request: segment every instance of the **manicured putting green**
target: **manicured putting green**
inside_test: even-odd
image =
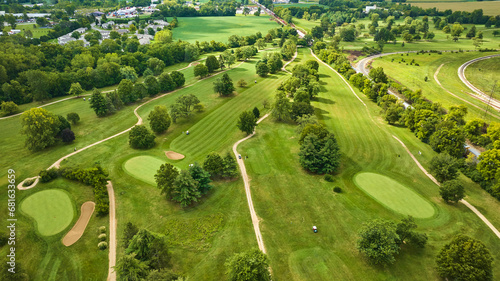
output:
[[[386,207],[404,215],[410,215],[417,218],[428,218],[434,215],[435,211],[432,205],[426,200],[409,188],[390,178],[379,174],[364,172],[363,173],[359,173],[353,178],[356,185],[371,197]]]
[[[126,172],[133,177],[152,185],[156,185],[154,176],[161,165],[165,163],[166,161],[160,159],[152,156],[138,156],[130,159],[125,162],[123,167]]]
[[[67,193],[59,189],[50,189],[34,193],[21,202],[21,210],[25,213],[33,218],[36,222],[38,231],[41,235],[46,236],[54,235],[64,230],[73,220],[75,213],[71,200]]]

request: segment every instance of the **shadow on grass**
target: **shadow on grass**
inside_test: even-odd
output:
[[[330,99],[318,97],[317,96],[314,100],[320,103],[329,104],[335,104],[336,102]]]

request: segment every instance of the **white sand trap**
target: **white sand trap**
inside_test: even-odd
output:
[[[88,202],[83,203],[81,207],[81,213],[79,218],[73,227],[65,236],[61,242],[66,246],[70,246],[79,240],[83,234],[90,219],[94,211],[95,207],[95,203],[90,201],[86,201]]]
[[[165,151],[165,155],[168,156],[166,157],[172,160],[180,160],[184,158],[185,156],[179,153],[172,151]]]

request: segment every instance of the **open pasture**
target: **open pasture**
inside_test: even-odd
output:
[[[496,1],[476,1],[472,2],[456,1],[438,1],[440,2],[434,1],[417,1],[411,1],[411,5],[420,7],[424,9],[435,8],[440,11],[444,11],[449,9],[453,11],[461,11],[472,12],[478,9],[482,9],[484,14],[491,16],[495,16],[500,14],[500,2]]]
[[[260,31],[263,35],[267,34],[268,30],[280,27],[277,23],[271,20],[269,16],[265,15],[257,16],[250,15],[246,16],[209,17],[178,17],[179,26],[173,29],[173,39],[176,40],[180,39],[191,43],[214,40],[217,42],[222,42],[227,43],[228,37],[232,35],[245,36],[254,34]]]
[[[478,88],[484,93],[489,95],[493,93],[493,97],[500,100],[500,84],[497,83],[500,82],[500,57],[494,58],[478,61],[468,66],[465,71],[465,76],[474,86]]]

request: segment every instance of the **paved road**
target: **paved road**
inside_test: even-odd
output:
[[[478,58],[468,61],[461,65],[458,69],[458,75],[462,82],[471,90],[478,95],[470,95],[480,100],[485,103],[489,103],[491,107],[492,107],[498,111],[500,111],[500,101],[496,99],[492,98],[490,99],[489,95],[483,92],[468,81],[465,75],[465,71],[467,67],[475,62],[500,56],[500,54],[494,54],[496,55],[491,55]],[[493,81],[491,82],[495,82],[497,81]]]
[[[239,154],[237,150],[238,145],[242,142],[250,138],[255,135],[255,130],[253,133],[242,139],[236,142],[233,146],[233,152],[237,160],[238,165],[239,165],[242,177],[244,181],[244,185],[248,204],[252,221],[252,222],[260,251],[266,253],[264,242],[261,234],[259,225],[260,221],[256,213],[254,208],[252,199],[251,194],[249,179],[244,162],[243,158],[239,159]],[[256,122],[259,123],[269,116],[269,114],[266,114]]]

